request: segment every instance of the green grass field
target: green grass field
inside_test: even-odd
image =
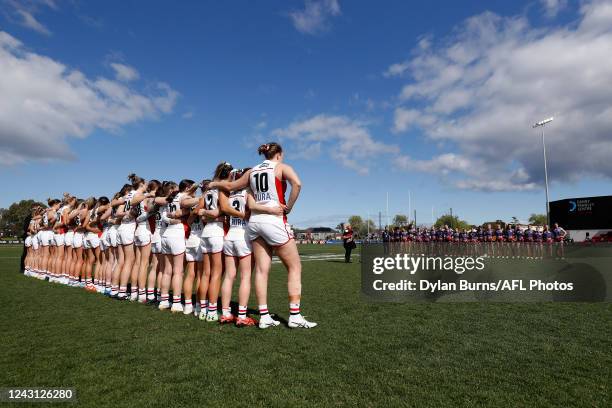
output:
[[[0,387],[19,386],[75,387],[81,406],[178,407],[266,406],[493,406],[610,407],[612,376],[612,305],[551,303],[535,304],[452,303],[412,303],[408,304],[366,303],[360,295],[359,263],[345,264],[335,259],[304,261],[302,313],[319,323],[319,327],[309,331],[290,330],[285,326],[267,330],[221,326],[156,310],[150,306],[111,300],[101,295],[21,276],[18,272],[20,248],[0,248],[0,327],[3,335],[0,344]],[[274,265],[271,277],[269,308],[281,318],[287,318],[286,277],[281,265]],[[300,247],[303,253],[313,255],[326,251],[341,252],[341,247]]]

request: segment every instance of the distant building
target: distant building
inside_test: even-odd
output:
[[[578,242],[584,241],[587,231],[591,239],[596,240],[601,236],[607,236],[612,229],[612,196],[598,196],[596,197],[585,197],[564,199],[550,202],[550,220],[551,224],[557,223],[568,232],[569,237]]]
[[[317,241],[333,239],[337,239],[341,236],[335,229],[327,227],[313,227],[303,230],[295,230],[295,237],[299,240]]]

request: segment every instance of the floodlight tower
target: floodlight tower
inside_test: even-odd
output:
[[[547,171],[547,162],[545,141],[544,130],[545,125],[553,121],[554,117],[549,118],[541,121],[534,124],[531,128],[536,128],[541,127],[541,136],[543,151],[544,166],[545,180],[546,207],[547,224],[550,228],[549,200],[548,174]]]

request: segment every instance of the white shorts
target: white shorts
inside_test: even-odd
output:
[[[84,235],[82,232],[75,232],[73,238],[73,245],[72,243],[73,248],[79,248],[83,247]]]
[[[162,252],[161,237],[158,231],[157,233],[152,234],[151,241],[151,253],[156,254],[161,254]]]
[[[89,249],[94,249],[100,246],[100,240],[97,234],[96,233],[88,232],[86,234],[83,242],[84,248]]]
[[[107,241],[101,237],[100,238],[100,249],[101,251],[105,251],[110,248]]]
[[[212,254],[221,252],[223,250],[224,236],[215,236],[213,237],[202,237],[201,242],[201,249],[202,253],[210,253]]]
[[[161,245],[162,249],[161,253],[165,254],[178,255],[184,253],[186,249],[184,236],[163,236],[161,240]]]
[[[38,234],[32,237],[32,246],[34,250],[38,250],[40,244]]]
[[[251,243],[244,240],[225,240],[224,242],[223,251],[226,256],[241,258],[247,257],[247,256],[251,255],[252,251]]]
[[[100,247],[102,251],[103,251],[109,248],[110,246],[108,243],[108,236],[109,228],[104,228],[102,234],[100,238]]]
[[[135,232],[134,239],[134,244],[137,246],[145,246],[151,243],[152,234],[146,225],[138,225]]]
[[[118,228],[118,244],[123,245],[130,245],[134,243],[134,238],[136,227],[136,222],[120,224]]]
[[[65,234],[58,233],[54,233],[54,242],[56,246],[61,246],[65,245]]]
[[[31,236],[27,236],[25,240],[25,247],[29,248],[30,247],[32,246],[32,238]]]
[[[51,231],[46,230],[40,232],[40,236],[39,237],[41,246],[49,246],[51,243],[53,236],[53,232]]]
[[[72,230],[70,230],[66,232],[64,240],[66,246],[72,246],[73,242],[74,235],[74,231]]]
[[[263,238],[268,245],[275,247],[281,246],[293,239],[293,232],[289,226],[280,219],[278,223],[269,223],[249,222],[247,226],[247,234],[248,240],[253,241],[259,237]]]
[[[198,262],[202,260],[202,251],[201,246],[198,245],[197,247],[187,247],[185,251],[185,261],[188,262]]]
[[[108,244],[112,247],[117,247],[118,245],[118,227],[119,226],[115,225],[109,228],[109,230],[107,240]]]

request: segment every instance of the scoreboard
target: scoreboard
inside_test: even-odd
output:
[[[573,198],[549,202],[550,210],[550,220],[551,224],[557,223],[565,229],[573,230],[604,229],[612,229],[612,196],[600,196],[596,197],[589,197]]]

